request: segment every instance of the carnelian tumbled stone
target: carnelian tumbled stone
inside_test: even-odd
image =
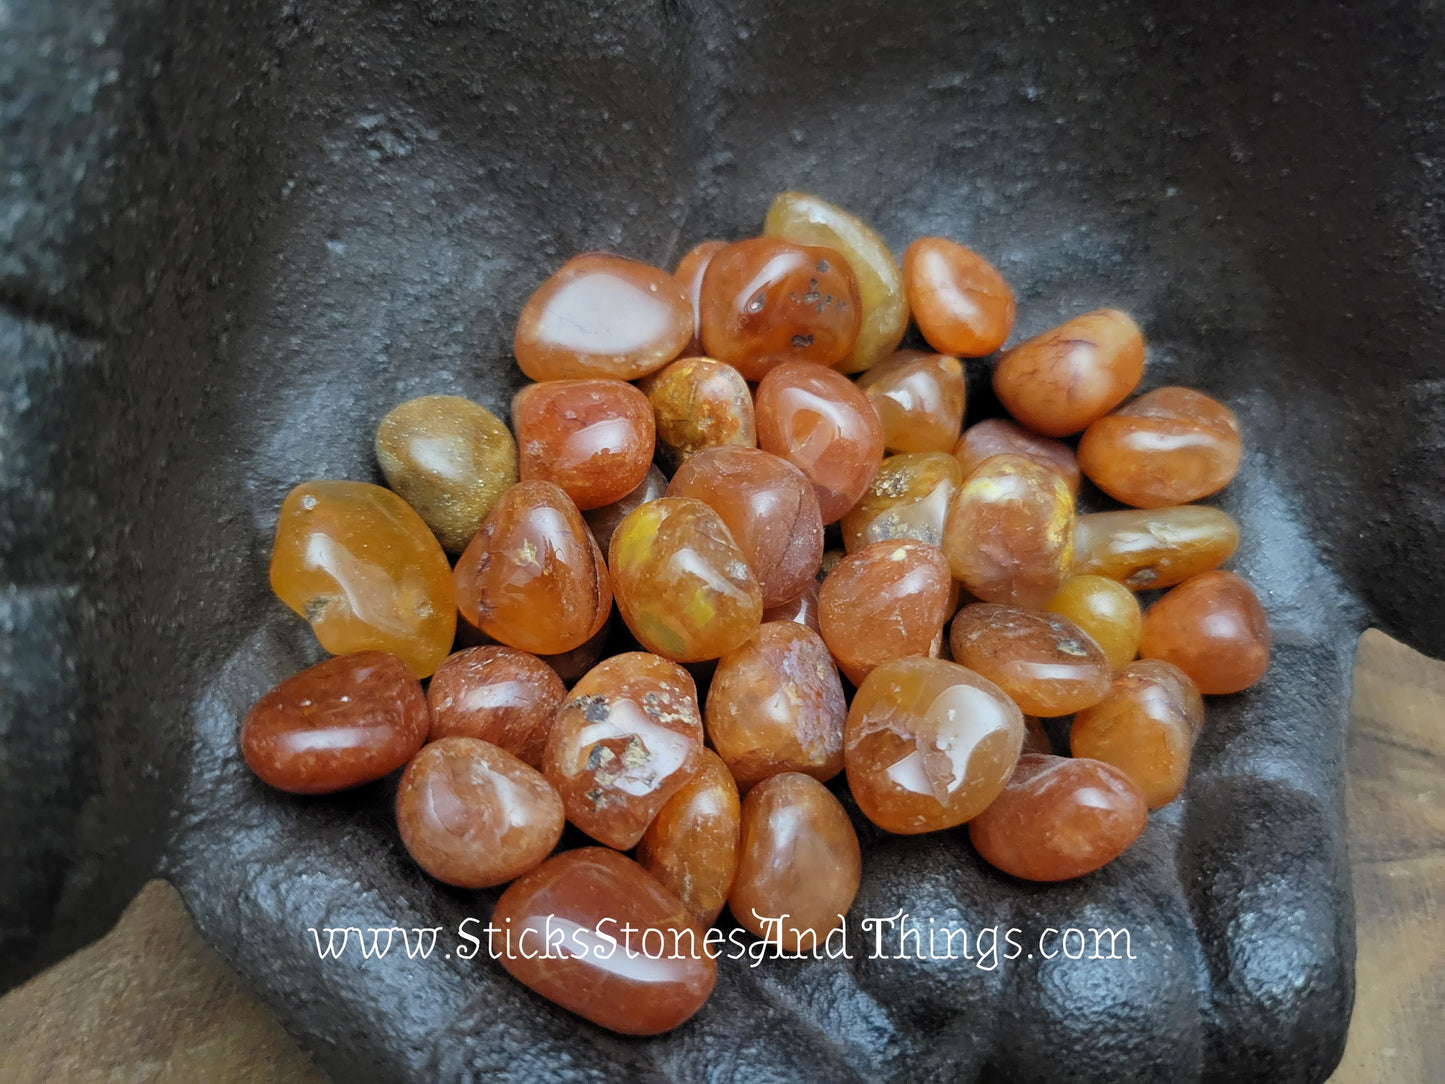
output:
[[[1046,609],[1071,621],[1094,640],[1100,646],[1112,667],[1117,669],[1131,662],[1137,655],[1142,623],[1142,614],[1138,601],[1129,589],[1117,581],[1094,575],[1072,576],[1046,605]]]
[[[888,832],[907,834],[935,831],[964,823],[983,811],[1005,786],[1017,761],[1025,734],[1024,719],[1018,707],[995,684],[960,665],[942,660],[915,657],[897,660],[875,668],[859,688],[848,714],[845,735],[847,774],[851,792],[866,817]]]
[[[498,503],[455,566],[456,602],[466,620],[495,640],[518,649],[544,655],[566,652],[582,645],[600,631],[610,612],[613,591],[602,555],[574,503],[561,488],[549,482],[529,481],[512,486]]]
[[[961,485],[945,523],[942,545],[954,578],[980,600],[1024,606],[1041,606],[1059,590],[1071,572],[1074,546],[1074,501],[1062,475],[1023,456],[1004,454],[990,457]]]
[[[845,551],[852,553],[873,542],[892,539],[909,538],[941,547],[944,525],[963,476],[956,459],[944,453],[897,454],[884,459],[865,493],[840,521]]]
[[[477,889],[504,883],[536,867],[554,850],[565,821],[561,801],[541,773],[494,744],[470,737],[447,737],[426,746],[411,760],[401,778],[396,799],[396,814],[401,841],[418,865],[437,880],[459,887]]]
[[[281,682],[258,701],[242,722],[240,744],[248,767],[265,782],[282,790],[304,794],[328,793],[376,780],[405,764],[425,741],[429,721],[425,696],[412,670],[399,657],[381,652],[361,652],[328,659]]]
[[[1124,510],[1083,515],[1076,522],[1074,572],[1081,574],[1097,574],[1120,582],[1134,591],[1174,586],[1195,575],[1216,568],[1233,554],[1239,541],[1239,526],[1224,512],[1208,506],[1190,505],[1150,510]]]
[[[716,983],[716,962],[704,946],[703,931],[681,902],[635,862],[607,848],[585,847],[557,854],[507,888],[496,904],[490,924],[501,933],[488,949],[514,978],[545,998],[602,1027],[627,1035],[655,1035],[678,1026],[702,1008]]]
[[[1022,751],[1024,753],[1037,753],[1052,754],[1052,744],[1039,719],[1034,716],[1024,715],[1024,726],[1025,730]]]
[[[646,396],[630,384],[621,381],[599,380],[561,380],[525,386],[515,395],[511,409],[519,448],[521,479],[552,482],[563,489],[581,510],[601,507],[623,498],[642,482],[653,459],[655,440],[654,414]]]
[[[572,258],[538,288],[524,306],[514,335],[514,353],[523,372],[534,381],[594,378],[632,380],[653,372],[680,354],[692,336],[694,317],[687,291],[671,274],[631,259],[604,253],[588,253]]]
[[[1271,639],[1267,618],[1255,592],[1245,580],[1231,572],[1215,570],[1193,577],[1166,593],[1145,612],[1139,652],[1146,659],[1160,659],[1177,665],[1204,694],[1225,694],[1241,691],[1259,681],[1268,667]]]
[[[682,663],[713,659],[739,646],[759,627],[762,611],[762,592],[743,555],[717,513],[699,499],[666,496],[638,507],[624,519],[613,535],[609,557],[618,608],[629,629],[645,649]]]
[[[1116,310],[1098,310],[1078,317],[1008,350],[999,360],[993,373],[993,386],[1001,403],[1017,421],[1034,432],[1051,437],[1063,437],[1080,431],[1120,403],[1138,385],[1144,366],[1143,338],[1138,327],[1127,315]]]
[[[868,370],[859,377],[858,383],[874,406],[883,425],[886,449],[900,453],[949,452],[958,440],[965,406],[965,384],[962,366],[956,357],[907,350],[898,352]]]
[[[737,783],[716,753],[703,748],[695,775],[665,803],[637,846],[637,862],[676,896],[703,927],[710,925],[724,907],[736,871],[740,821],[740,801]]]
[[[985,460],[995,455],[1007,453],[1021,455],[1042,465],[1058,470],[1065,480],[1071,492],[1077,495],[1081,481],[1081,474],[1074,452],[1063,442],[1034,434],[1013,422],[1002,418],[990,418],[979,422],[966,429],[951,450],[962,469],[965,478],[972,474]]]
[[[997,683],[1028,714],[1048,717],[1069,714],[1099,702],[1109,691],[1112,669],[1101,648],[1080,628],[1058,614],[979,602],[960,609],[950,629],[950,647],[954,660]]]
[[[430,675],[448,654],[456,632],[456,605],[450,567],[440,543],[420,515],[397,494],[374,484],[343,481],[317,481],[300,484],[289,493],[281,507],[270,566],[270,583],[278,598],[309,622],[321,646],[334,655],[373,650],[390,652],[402,658],[419,678]]]
[[[703,279],[701,295],[701,337],[708,356],[728,363],[754,382],[779,363],[792,360],[829,366],[845,359],[854,344],[861,325],[862,311],[857,281],[844,256],[830,248],[801,245],[778,238],[762,237],[732,243],[712,257]]]
[[[1045,882],[1065,880],[1092,873],[1120,855],[1142,832],[1147,823],[1147,807],[1137,787],[1122,771],[1098,761],[1034,754],[1021,755],[1012,779],[991,805],[968,825],[970,838],[981,857],[996,868],[1017,878]]]
[[[697,355],[702,354],[704,350],[701,339],[701,321],[700,306],[702,281],[708,265],[715,254],[728,246],[728,242],[719,240],[702,241],[688,251],[679,262],[673,275],[685,288],[693,309],[693,338],[682,353]]]
[[[843,769],[843,728],[847,706],[836,668],[820,635],[802,624],[787,621],[764,623],[744,645],[719,659],[705,703],[706,734],[740,787],[745,789],[770,776],[787,772],[801,772],[826,782]]]
[[[544,757],[544,774],[561,796],[569,821],[598,841],[621,850],[633,848],[663,805],[695,772],[702,747],[703,731],[694,682],[685,669],[663,658],[643,652],[629,652],[605,659],[579,680],[555,716]]]
[[[824,581],[820,590],[819,609],[821,635],[843,672],[856,686],[877,665],[906,656],[937,654],[944,623],[948,619],[951,583],[947,562],[937,547],[910,539],[875,542],[842,559]]]
[[[729,365],[704,357],[688,357],[676,360],[641,384],[655,417],[658,450],[662,457],[674,467],[704,449],[723,446],[756,447],[756,431],[751,391],[740,373]]]
[[[901,267],[912,317],[926,341],[938,352],[965,357],[981,357],[997,351],[1007,339],[1016,313],[1013,293],[997,270],[979,254],[945,238],[927,237],[914,240],[905,251]]]
[[[1193,747],[1204,722],[1204,706],[1198,690],[1178,666],[1158,660],[1135,660],[1114,675],[1109,692],[1101,702],[1074,715],[1069,734],[1071,755],[1105,762],[1121,770],[1138,786],[1149,809],[1158,808],[1174,800],[1184,788]]]
[[[759,385],[754,399],[760,447],[798,466],[814,486],[825,526],[840,519],[862,496],[878,469],[884,447],[883,428],[875,408],[852,381],[832,370],[805,363],[788,363],[771,370]]]
[[[800,595],[793,599],[773,607],[764,608],[763,623],[778,622],[797,622],[819,633],[818,606],[820,586],[817,579],[809,581]]]
[[[654,465],[650,465],[641,482],[633,490],[616,502],[583,512],[585,519],[602,552],[608,552],[612,535],[625,516],[639,506],[666,494],[669,479]]]
[[[1200,392],[1184,387],[1163,387],[1150,392],[1091,423],[1080,440],[1078,456],[1081,469],[1101,490],[1123,503],[1146,509],[1182,505],[1217,492],[1233,478],[1242,456],[1238,423],[1232,411],[1216,400]]]
[[[553,668],[534,655],[501,645],[467,648],[448,657],[433,675],[426,694],[431,714],[430,741],[452,736],[468,737],[488,741],[539,770],[553,716],[566,695],[566,687]]]
[[[730,912],[743,927],[789,952],[822,950],[829,933],[841,924],[856,895],[861,879],[861,852],[854,828],[841,804],[818,779],[799,773],[785,773],[769,777],[752,788],[743,801],[738,869],[728,901]]]
[[[800,470],[785,460],[755,448],[719,448],[701,452],[680,467],[666,490],[669,497],[691,497],[703,501],[718,514],[758,580],[765,608],[797,597],[816,576],[823,553],[823,526],[815,490]]]

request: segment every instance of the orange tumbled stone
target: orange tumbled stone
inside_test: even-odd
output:
[[[574,503],[561,488],[547,481],[520,482],[503,495],[455,566],[456,602],[466,620],[496,641],[518,649],[544,655],[566,652],[587,642],[602,628],[610,612],[613,591],[602,555]]]
[[[1142,614],[1138,601],[1129,589],[1117,581],[1094,575],[1077,575],[1070,578],[1044,608],[1069,620],[1086,633],[1100,646],[1112,667],[1117,669],[1131,662],[1137,655],[1142,623]]]
[[[854,383],[835,371],[806,363],[787,363],[772,370],[760,383],[754,398],[760,448],[790,461],[801,470],[815,488],[824,524],[836,522],[860,499],[878,470],[884,447],[883,428],[876,410]]]
[[[566,695],[566,687],[553,668],[534,655],[501,645],[467,648],[448,657],[433,675],[426,694],[431,714],[430,741],[453,736],[474,738],[492,743],[534,768],[540,768],[553,716]]]
[[[704,357],[686,357],[673,362],[646,380],[643,389],[654,413],[659,453],[674,467],[702,450],[723,446],[756,447],[756,431],[751,391],[740,373],[727,364]]]
[[[845,736],[847,773],[850,790],[865,816],[888,832],[911,834],[940,830],[962,824],[982,812],[1005,786],[1018,758],[1026,732],[1021,710],[993,683],[958,664],[938,659],[904,658],[877,667],[860,686],[848,714]]]
[[[960,609],[950,629],[950,646],[954,660],[997,683],[1026,714],[1049,717],[1069,714],[1099,702],[1109,691],[1112,669],[1101,648],[1080,628],[1058,614],[979,602]]]
[[[624,497],[610,504],[585,511],[584,517],[603,554],[608,552],[612,535],[625,516],[639,506],[666,494],[669,479],[655,465],[651,465],[640,483]]]
[[[329,793],[379,779],[405,764],[425,740],[429,721],[425,696],[411,669],[399,657],[381,652],[362,652],[329,659],[286,679],[261,698],[243,720],[240,735],[241,750],[250,769],[267,784],[282,790],[303,794]]]
[[[936,655],[948,615],[951,585],[947,562],[937,547],[910,539],[875,542],[842,559],[824,581],[820,590],[819,614],[822,637],[843,673],[856,685],[877,665],[910,655]]]
[[[487,946],[514,978],[550,1001],[602,1027],[626,1035],[655,1035],[678,1026],[702,1008],[716,983],[716,962],[704,947],[703,931],[681,902],[635,862],[607,848],[586,847],[557,854],[507,888],[496,904],[490,924],[502,933]]]
[[[830,366],[846,358],[861,327],[862,311],[857,280],[844,257],[833,249],[799,244],[775,237],[759,237],[732,243],[714,255],[707,266],[701,289],[701,338],[708,356],[731,364],[749,380],[757,380],[782,361],[801,361]]]
[[[764,624],[772,622],[797,622],[819,633],[818,606],[820,586],[817,580],[813,579],[808,582],[803,591],[796,598],[772,607],[765,608],[763,615]]]
[[[706,928],[723,909],[737,869],[740,817],[739,787],[716,753],[703,748],[696,773],[662,808],[639,842],[636,853],[638,863],[683,903],[695,919]]]
[[[1072,570],[1075,514],[1073,497],[1061,474],[1020,455],[1004,454],[989,458],[966,479],[956,495],[944,527],[942,546],[954,578],[980,600],[1023,606],[1041,606],[1061,588]]]
[[[668,487],[667,496],[700,499],[717,513],[759,582],[765,608],[797,597],[816,576],[823,553],[823,526],[815,490],[800,470],[785,460],[755,448],[719,448],[701,452],[680,467]]]
[[[679,262],[673,276],[685,287],[692,306],[694,319],[692,340],[684,350],[684,354],[702,354],[704,350],[701,338],[701,318],[700,309],[702,280],[712,257],[727,246],[729,242],[718,240],[702,241],[688,251]]]
[[[887,450],[899,453],[950,452],[959,437],[965,405],[965,384],[962,366],[956,357],[910,350],[897,352],[862,374],[857,381],[881,418]]]
[[[845,551],[852,553],[871,543],[892,539],[910,538],[941,547],[944,524],[964,477],[956,460],[946,453],[897,454],[884,459],[865,493],[840,521]]]
[[[1022,879],[1044,882],[1065,880],[1089,874],[1121,855],[1147,825],[1147,807],[1137,787],[1122,771],[1098,761],[1034,754],[1021,755],[1012,779],[988,809],[969,823],[969,837],[982,858],[1001,871]]]
[[[396,814],[401,841],[418,865],[437,880],[459,887],[477,889],[505,883],[538,866],[555,848],[565,824],[561,800],[541,773],[494,744],[476,738],[446,737],[428,744],[411,760],[401,778],[396,799]]]
[[[730,912],[743,927],[790,953],[822,951],[829,933],[841,924],[857,893],[861,878],[861,852],[856,834],[844,808],[822,783],[800,772],[770,776],[752,788],[743,801],[738,869],[728,902]]]
[[[768,777],[786,772],[801,772],[826,782],[843,769],[843,728],[847,707],[837,670],[820,635],[802,624],[787,621],[764,624],[744,645],[720,658],[708,691],[705,708],[705,726],[709,740],[743,790]]]
[[[696,770],[704,738],[693,679],[681,666],[646,652],[628,652],[603,660],[576,683],[554,718],[544,760],[544,773],[561,797],[569,821],[600,842],[624,851],[635,845],[664,804],[683,786]]]
[[[1204,722],[1204,706],[1198,690],[1178,666],[1158,660],[1135,660],[1114,675],[1109,692],[1101,702],[1076,714],[1069,729],[1071,755],[1111,764],[1130,778],[1140,790],[1149,809],[1158,808],[1174,800],[1185,786],[1192,750]]]
[[[1063,437],[1080,431],[1123,401],[1141,379],[1144,362],[1143,338],[1138,327],[1127,315],[1116,310],[1097,310],[1076,318],[1010,349],[999,359],[993,374],[993,387],[1001,403],[1016,420],[1033,432],[1050,437]]]
[[[373,484],[344,481],[313,481],[296,486],[287,496],[280,511],[270,565],[270,585],[281,601],[308,621],[322,647],[336,655],[372,650],[389,652],[403,659],[418,677],[429,676],[448,654],[455,636],[456,606],[450,566],[439,542],[420,515],[397,494]]]
[[[1241,691],[1260,680],[1268,668],[1271,640],[1267,618],[1255,592],[1245,580],[1231,572],[1215,570],[1193,577],[1166,593],[1145,612],[1139,652],[1144,658],[1165,660],[1179,667],[1203,694],[1225,694]]]
[[[561,487],[581,510],[598,508],[622,499],[642,482],[652,461],[655,442],[655,425],[651,404],[637,388],[620,380],[558,380],[524,386],[513,399],[512,414],[519,451],[521,480],[549,481]]]
[[[965,430],[951,450],[967,478],[988,458],[1005,453],[1021,455],[1043,466],[1055,469],[1063,476],[1071,492],[1077,495],[1081,481],[1081,474],[1074,452],[1063,442],[1034,434],[1013,422],[1002,418],[990,418],[976,423]]]
[[[1236,475],[1242,453],[1238,422],[1228,407],[1203,393],[1184,387],[1163,387],[1150,392],[1091,423],[1080,440],[1078,456],[1081,469],[1101,490],[1123,503],[1144,509],[1186,504],[1219,491]]]
[[[1006,340],[1014,322],[1015,304],[1012,292],[998,271],[978,253],[945,238],[927,237],[914,240],[904,252],[902,266],[905,289],[913,318],[926,341],[938,352],[964,357],[981,357],[997,351]]]
[[[1188,505],[1149,510],[1124,510],[1083,515],[1076,522],[1074,571],[1079,574],[1096,574],[1115,580],[1134,591],[1173,586],[1197,574],[1216,568],[1234,554],[1239,540],[1239,526],[1224,512],[1208,506]]]
[[[595,378],[633,380],[655,371],[680,354],[692,336],[694,319],[691,302],[682,284],[667,272],[624,257],[602,253],[588,253],[571,258],[531,296],[521,312],[514,338],[514,353],[523,372],[534,381]]]
[[[744,556],[717,513],[699,499],[666,496],[634,509],[617,528],[611,543],[609,559],[619,612],[635,637],[648,650],[680,662],[697,662],[713,659],[741,645],[759,627],[762,611],[762,592]]]

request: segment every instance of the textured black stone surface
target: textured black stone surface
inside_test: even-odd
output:
[[[156,869],[178,883],[200,927],[338,1079],[729,1079],[1321,1080],[1338,1059],[1350,1010],[1354,940],[1340,781],[1351,647],[1366,622],[1445,654],[1445,488],[1445,12],[1436,5],[1040,4],[615,2],[486,4],[457,0],[0,0],[0,864],[0,982],[10,985],[101,932]],[[1134,312],[1150,337],[1148,385],[1189,382],[1233,404],[1249,439],[1243,471],[1220,501],[1246,529],[1236,567],[1259,586],[1276,631],[1275,668],[1256,691],[1213,701],[1186,798],[1158,815],[1124,860],[1081,882],[1041,889],[993,876],[957,834],[886,839],[862,825],[866,872],[851,928],[852,962],[723,964],[716,996],[690,1024],[657,1041],[623,1041],[553,1009],[480,960],[317,961],[308,926],[455,926],[496,898],[440,889],[408,863],[391,825],[388,784],[318,801],[269,793],[246,773],[234,748],[238,719],[259,693],[317,656],[308,632],[268,595],[265,568],[276,509],[289,486],[308,477],[375,478],[370,432],[386,408],[413,394],[457,391],[502,412],[518,379],[507,352],[519,304],[550,269],[576,250],[604,247],[667,265],[697,239],[754,232],[773,193],[788,186],[815,191],[866,216],[896,248],[924,231],[952,234],[992,256],[1019,293],[1021,335],[1103,303]],[[990,972],[969,963],[870,959],[859,919],[904,910],[941,926],[1128,927],[1137,961],[1016,960]]]

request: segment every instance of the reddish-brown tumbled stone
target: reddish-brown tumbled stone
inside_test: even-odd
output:
[[[905,250],[902,265],[904,283],[911,312],[922,335],[936,351],[964,357],[980,357],[992,353],[1004,344],[1012,327],[1015,314],[1015,300],[1009,287],[997,270],[979,254],[943,237],[927,237],[914,240]]]
[[[701,320],[700,309],[702,281],[711,258],[727,246],[729,242],[718,240],[702,241],[688,251],[679,262],[673,276],[684,286],[691,302],[694,316],[693,339],[683,351],[683,355],[700,355],[704,353],[701,337]]]
[[[641,483],[619,500],[605,506],[585,511],[584,517],[603,555],[608,552],[612,535],[629,512],[643,504],[665,495],[668,487],[668,477],[654,465],[650,465]]]
[[[1048,717],[1069,714],[1099,702],[1108,692],[1112,669],[1102,649],[1076,625],[1058,614],[979,602],[958,611],[949,634],[953,659],[995,682],[1028,714]]]
[[[884,429],[886,449],[898,453],[949,452],[958,439],[965,407],[965,384],[962,366],[956,357],[906,350],[897,353],[863,373],[857,381],[879,414]]]
[[[1071,492],[1077,496],[1081,482],[1081,474],[1074,452],[1061,441],[1039,436],[1004,418],[989,418],[976,423],[965,430],[952,448],[952,454],[959,464],[965,479],[987,459],[1000,454],[1018,454],[1030,459],[1043,466],[1055,469],[1063,476]]]
[[[627,496],[642,482],[652,462],[655,442],[655,424],[652,408],[646,396],[630,384],[615,380],[559,380],[525,386],[514,397],[512,410],[519,451],[521,479],[557,483],[581,510],[603,507]]]
[[[682,902],[703,927],[710,925],[723,908],[736,871],[740,817],[740,802],[737,784],[716,752],[702,749],[698,769],[691,779],[663,806],[637,846],[637,862]]]
[[[806,584],[801,594],[789,601],[764,610],[763,623],[789,621],[804,625],[816,632],[820,631],[818,615],[818,606],[820,586],[817,580],[813,579]]]
[[[1140,655],[1147,659],[1160,659],[1177,665],[1194,683],[1202,694],[1226,694],[1244,690],[1261,679],[1268,667],[1271,643],[1268,621],[1256,594],[1247,582],[1232,572],[1216,570],[1195,576],[1166,593],[1145,612],[1140,642]]]
[[[566,695],[566,687],[553,668],[534,655],[499,645],[469,648],[451,655],[433,675],[426,694],[431,713],[430,741],[452,736],[470,737],[490,742],[539,770],[553,716]]]

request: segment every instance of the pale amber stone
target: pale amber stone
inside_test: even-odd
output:
[[[1117,669],[1131,662],[1137,655],[1142,623],[1142,611],[1136,598],[1128,588],[1116,581],[1095,575],[1077,575],[1070,578],[1044,608],[1068,619],[1086,633],[1100,646],[1112,667]]]
[[[1109,690],[1112,670],[1101,648],[1077,626],[1057,614],[981,602],[962,608],[954,619],[949,635],[953,659],[996,683],[1028,714],[1048,717],[1066,715],[1100,702]]]
[[[649,651],[680,662],[697,662],[713,659],[741,645],[758,629],[762,613],[762,592],[743,555],[717,513],[698,499],[666,496],[639,507],[625,518],[613,535],[609,560],[619,612],[638,642]]]
[[[535,768],[540,768],[553,716],[566,695],[566,687],[553,668],[534,655],[501,645],[471,647],[449,656],[437,670],[428,686],[427,699],[431,714],[430,741],[452,736],[470,737],[490,742]]]
[[[850,790],[860,809],[878,826],[890,832],[911,834],[938,830],[962,824],[982,812],[1005,786],[1019,756],[1026,729],[1021,711],[995,684],[962,666],[944,660],[913,657],[893,661],[875,668],[859,688],[848,714],[845,735],[846,766]]]
[[[780,622],[794,622],[804,625],[816,633],[820,632],[818,616],[818,605],[820,585],[816,579],[810,579],[799,596],[777,606],[765,608],[763,616],[763,623]]]
[[[862,323],[856,339],[847,356],[836,365],[841,372],[853,373],[868,369],[895,351],[908,326],[909,313],[901,271],[883,240],[860,219],[815,196],[793,191],[781,193],[768,209],[763,233],[803,244],[832,248],[844,256],[856,277],[862,306]]]
[[[978,253],[945,238],[927,237],[914,240],[905,251],[901,267],[911,315],[928,344],[939,352],[964,357],[981,357],[996,352],[1006,341],[1015,317],[1015,302],[1012,292],[998,271]]]
[[[857,893],[861,878],[861,852],[854,828],[840,802],[816,778],[800,773],[785,773],[767,778],[751,789],[742,803],[739,866],[727,904],[741,926],[790,953],[822,951],[829,933],[841,925]]]
[[[1144,658],[1165,660],[1178,666],[1204,694],[1226,694],[1240,691],[1260,681],[1268,667],[1272,639],[1264,610],[1250,585],[1235,573],[1218,570],[1195,576],[1166,593],[1145,612],[1139,652]]]
[[[1150,510],[1126,510],[1080,515],[1076,522],[1074,572],[1081,574],[1096,574],[1115,580],[1134,591],[1174,586],[1195,575],[1218,567],[1233,555],[1239,540],[1239,526],[1224,512],[1208,506],[1190,505]]]
[[[985,460],[995,455],[1008,453],[1021,455],[1047,467],[1059,470],[1073,494],[1077,495],[1081,484],[1081,474],[1074,452],[1063,442],[1034,434],[1013,422],[1002,418],[990,418],[976,423],[965,430],[951,450],[967,479]]]
[[[961,485],[945,523],[942,545],[954,578],[980,600],[1023,606],[1041,606],[1060,589],[1072,570],[1075,514],[1073,497],[1061,474],[1022,456],[1002,453],[987,460]]]
[[[642,387],[654,413],[659,454],[674,467],[702,450],[723,446],[756,447],[756,431],[752,396],[744,377],[729,365],[704,357],[686,357],[676,361],[644,380]]]
[[[1192,750],[1204,722],[1204,706],[1200,694],[1186,674],[1171,663],[1154,660],[1134,661],[1115,674],[1109,692],[1101,702],[1076,714],[1069,729],[1071,755],[1105,762],[1121,770],[1138,786],[1149,808],[1154,809],[1170,803],[1181,793],[1186,781]]]
[[[909,538],[941,547],[945,522],[964,477],[954,457],[943,453],[898,454],[884,459],[865,493],[840,522],[845,550],[852,553],[873,542]]]
[[[700,355],[704,353],[701,337],[701,325],[700,306],[702,281],[711,258],[727,246],[728,242],[719,240],[700,242],[686,253],[675,268],[674,275],[687,291],[693,310],[694,320],[692,340],[684,350],[683,355]]]
[[[584,517],[603,554],[608,552],[612,535],[625,516],[637,507],[666,494],[669,479],[654,465],[650,465],[640,484],[619,500],[608,505],[584,511]]]
[[[847,706],[836,668],[819,633],[795,622],[764,623],[748,642],[719,659],[704,708],[707,737],[744,790],[770,776],[795,770],[826,782],[843,769],[843,727]]]
[[[525,386],[514,396],[512,412],[520,453],[521,480],[548,481],[560,486],[580,509],[594,509],[621,500],[642,482],[652,462],[655,444],[655,425],[651,404],[637,388],[618,380],[558,380]]]
[[[637,846],[637,862],[682,902],[701,926],[708,927],[724,907],[737,867],[740,820],[739,787],[717,754],[703,748],[697,771],[685,785],[665,803]]]
[[[374,484],[344,481],[313,481],[296,486],[287,496],[280,510],[270,565],[270,585],[281,601],[308,621],[322,647],[336,655],[365,651],[385,651],[402,658],[419,678],[429,676],[449,653],[456,630],[456,602],[450,566],[437,538],[418,513],[397,494]]]
[[[662,807],[695,773],[702,748],[703,731],[694,682],[682,666],[640,651],[606,658],[578,681],[554,718],[544,759],[544,774],[560,795],[569,821],[598,841],[621,850],[633,848]]]
[[[884,431],[886,449],[899,453],[950,452],[959,438],[965,406],[965,384],[962,366],[956,357],[906,350],[897,352],[859,376],[858,383],[878,412]]]

